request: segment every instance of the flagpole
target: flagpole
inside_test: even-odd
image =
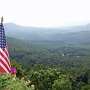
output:
[[[3,21],[3,17],[1,17],[1,27],[0,27],[2,31]]]
[[[1,17],[1,25],[3,22],[3,17]]]

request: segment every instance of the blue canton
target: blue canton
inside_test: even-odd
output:
[[[0,29],[0,48],[3,49],[4,49],[6,45],[6,41],[4,29],[3,24],[1,22]]]

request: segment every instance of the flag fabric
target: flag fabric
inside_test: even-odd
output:
[[[8,73],[6,74],[10,73],[10,63],[8,49],[7,47],[5,33],[3,23],[1,21],[0,28],[0,73]]]

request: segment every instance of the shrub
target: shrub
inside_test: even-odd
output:
[[[9,74],[5,76],[2,74],[0,74],[0,90],[34,90],[30,87],[28,87],[28,84],[30,84],[26,81],[22,79],[20,79],[13,75]]]

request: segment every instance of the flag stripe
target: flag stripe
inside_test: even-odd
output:
[[[0,55],[3,55],[6,59],[9,64],[10,64],[10,63],[9,59],[4,51],[0,48]]]
[[[1,61],[8,69],[9,70],[10,70],[10,66],[8,64],[2,56],[0,56]]]
[[[6,73],[10,73],[9,72],[4,65],[0,62],[1,69]]]
[[[2,53],[3,52],[0,52],[0,56],[2,56],[8,64],[10,67],[10,64],[7,59]]]
[[[1,62],[5,67],[8,71],[9,72],[10,72],[10,68],[8,68],[6,64],[1,60]]]
[[[6,73],[6,71],[2,68],[1,63],[0,61],[0,73],[4,73],[2,72]]]
[[[7,47],[6,46],[4,50],[5,52],[9,59],[9,55]]]
[[[4,51],[6,54],[8,58],[9,65],[10,65],[10,60],[9,59],[10,59],[8,51],[6,47],[5,47]]]

